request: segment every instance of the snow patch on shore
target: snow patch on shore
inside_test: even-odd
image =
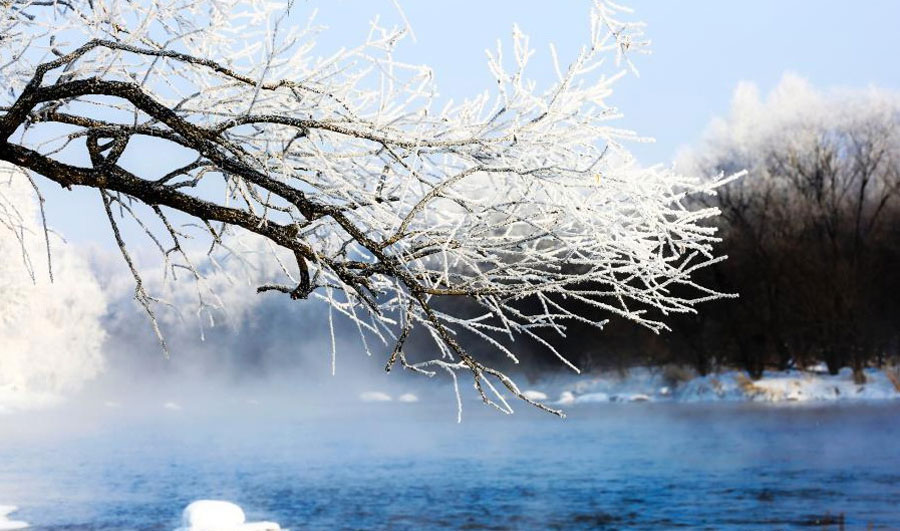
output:
[[[178,403],[171,401],[167,401],[169,402],[165,402],[162,406],[163,408],[172,411],[178,411],[182,410],[182,408]]]
[[[732,400],[747,400],[757,402],[812,402],[859,400],[880,400],[900,398],[900,394],[883,371],[872,369],[865,370],[866,383],[860,385],[854,381],[852,370],[845,368],[835,375],[801,371],[765,372],[760,380],[753,381],[742,372],[736,371],[696,378],[681,388],[677,395],[682,401],[695,402],[711,399]]]
[[[384,392],[374,391],[367,391],[369,392],[364,392],[359,395],[359,399],[364,402],[388,402],[392,401],[392,397]]]

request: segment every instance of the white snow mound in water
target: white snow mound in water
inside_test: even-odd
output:
[[[391,396],[385,393],[376,391],[371,391],[367,392],[364,392],[359,395],[360,400],[364,402],[385,402],[392,401]]]
[[[198,500],[189,504],[182,513],[182,526],[175,531],[276,531],[281,529],[278,523],[270,522],[245,522],[246,518],[242,508],[232,502],[217,500]]]
[[[567,405],[575,403],[575,398],[574,394],[570,391],[563,391],[560,396],[556,403],[562,405]]]
[[[540,391],[534,390],[527,390],[523,392],[523,396],[530,400],[537,401],[543,401],[547,400],[548,396],[544,393]]]
[[[603,403],[610,402],[610,397],[607,393],[601,392],[594,392],[592,393],[588,393],[575,397],[574,395],[572,401],[575,403]]]
[[[0,530],[7,530],[24,529],[29,527],[28,522],[21,521],[9,520],[8,515],[16,511],[18,507],[10,505],[0,505]]]
[[[398,401],[400,402],[407,403],[411,403],[418,402],[419,398],[414,394],[410,393],[406,393],[398,397]]]

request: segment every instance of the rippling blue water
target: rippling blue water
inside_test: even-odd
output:
[[[16,518],[29,521],[38,529],[172,529],[178,522],[181,508],[196,498],[223,498],[242,505],[251,519],[273,520],[293,529],[654,529],[679,527],[725,529],[800,529],[842,515],[847,528],[900,527],[900,404],[845,405],[822,407],[779,407],[733,404],[615,404],[573,408],[565,421],[527,411],[510,417],[470,407],[461,426],[443,409],[437,411],[424,405],[374,404],[351,414],[326,417],[252,412],[193,415],[183,411],[147,420],[119,416],[65,418],[65,412],[38,418],[10,417],[0,426],[0,502],[20,505]]]

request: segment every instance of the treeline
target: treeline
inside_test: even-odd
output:
[[[747,177],[721,191],[715,202],[722,211],[722,252],[730,258],[709,271],[711,284],[719,290],[740,293],[740,300],[710,305],[700,317],[689,324],[675,323],[675,337],[695,349],[698,368],[710,363],[731,363],[758,376],[765,367],[785,368],[824,362],[832,374],[845,365],[858,371],[870,363],[882,364],[887,356],[897,355],[900,327],[900,155],[897,115],[871,116],[870,120],[796,132],[807,135],[799,141],[773,142],[753,160],[723,160],[714,168],[728,171],[743,162],[751,170]]]
[[[718,368],[742,368],[756,378],[766,369],[804,368],[823,362],[832,374],[849,365],[860,378],[864,366],[882,364],[900,355],[900,108],[895,97],[872,92],[828,98],[815,93],[796,79],[787,79],[766,104],[737,97],[733,119],[719,124],[704,147],[688,159],[689,169],[712,175],[747,170],[747,175],[702,201],[723,211],[717,223],[722,239],[719,252],[729,258],[696,274],[699,283],[721,292],[739,294],[739,298],[714,301],[701,305],[697,314],[663,316],[672,330],[658,335],[613,317],[604,331],[570,322],[567,337],[551,339],[561,352],[583,369],[670,364],[689,365],[703,375]],[[541,371],[560,368],[559,361],[539,345],[517,342],[514,350],[523,354],[525,370]]]

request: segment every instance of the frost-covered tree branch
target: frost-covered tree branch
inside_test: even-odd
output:
[[[685,206],[690,194],[709,193],[719,184],[683,176],[663,168],[638,168],[621,142],[637,138],[611,124],[619,113],[606,103],[614,84],[631,66],[629,55],[645,48],[641,24],[628,21],[625,8],[599,0],[590,5],[590,40],[567,66],[551,53],[559,78],[544,87],[526,77],[532,51],[527,37],[515,29],[511,49],[489,52],[489,66],[498,84],[495,92],[439,108],[431,70],[395,60],[394,51],[404,32],[373,26],[363,44],[322,59],[312,54],[318,27],[293,23],[300,10],[273,2],[72,0],[67,2],[4,1],[0,18],[0,72],[8,88],[0,115],[0,159],[47,181],[97,189],[137,283],[136,298],[153,317],[155,298],[146,292],[113,215],[136,218],[159,249],[168,270],[185,269],[200,283],[204,274],[185,249],[183,220],[205,228],[211,257],[235,230],[252,234],[269,242],[283,278],[258,282],[258,291],[322,300],[386,346],[388,371],[396,364],[421,373],[467,371],[483,401],[511,413],[505,392],[553,413],[557,411],[528,399],[505,373],[478,360],[458,339],[461,332],[475,335],[519,362],[502,340],[526,337],[540,342],[571,366],[546,338],[547,331],[564,336],[567,322],[588,320],[578,308],[599,308],[657,331],[666,327],[655,315],[693,311],[697,303],[722,296],[691,281],[691,273],[714,262],[715,231],[701,222],[718,211]],[[437,348],[438,357],[416,362],[403,346],[414,328],[428,332]],[[160,157],[157,172],[143,173],[126,163],[129,157],[153,157],[168,148],[180,157]],[[480,306],[479,316],[448,310],[440,301],[461,297]],[[152,221],[141,221],[140,204],[150,207]]]

